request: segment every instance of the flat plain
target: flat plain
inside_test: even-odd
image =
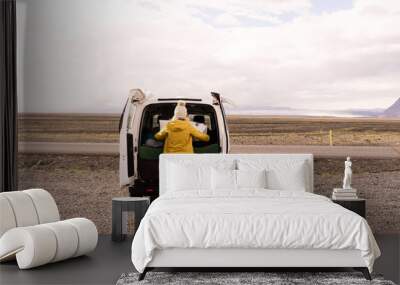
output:
[[[232,144],[245,145],[329,145],[329,131],[332,130],[333,145],[381,145],[400,146],[400,119],[366,118],[307,117],[256,116],[228,116],[228,125]],[[35,114],[22,114],[19,119],[19,141],[48,142],[118,142],[119,136],[119,115],[107,115]]]

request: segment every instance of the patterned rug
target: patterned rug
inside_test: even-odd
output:
[[[347,284],[390,285],[396,285],[391,281],[385,280],[380,276],[374,276],[372,281],[366,280],[360,272],[318,272],[314,273],[310,272],[224,272],[148,272],[144,280],[138,282],[138,273],[134,273],[122,274],[116,284],[118,285],[155,284],[161,285],[166,284],[178,285],[191,284],[211,284],[215,285],[250,284],[284,285],[311,284],[315,284],[340,285]]]

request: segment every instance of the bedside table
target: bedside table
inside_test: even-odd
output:
[[[344,200],[334,200],[332,199],[333,202],[342,206],[343,207],[356,213],[364,218],[366,218],[366,200],[364,199]]]
[[[135,233],[150,204],[150,197],[117,197],[112,199],[112,241],[121,241],[125,240],[127,233],[128,212],[134,212],[135,216]]]

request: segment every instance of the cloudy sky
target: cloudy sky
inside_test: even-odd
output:
[[[34,112],[107,112],[118,113],[130,88],[138,87],[160,97],[208,95],[211,90],[217,91],[234,101],[239,108],[281,107],[305,110],[336,110],[386,108],[400,96],[400,0],[223,0],[152,1],[138,0],[44,0],[28,1],[19,0],[20,39],[19,57],[20,91],[20,110]]]

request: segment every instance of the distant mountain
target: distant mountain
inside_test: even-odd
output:
[[[351,109],[346,111],[346,113],[350,113],[355,116],[358,117],[377,117],[382,115],[385,110],[385,109],[380,108],[377,108],[373,109]]]
[[[377,117],[382,115],[385,110],[380,108],[370,109],[357,109],[335,110],[329,110],[307,109],[298,109],[286,107],[258,106],[234,106],[236,107],[227,106],[226,111],[228,115],[258,115],[287,116],[314,116],[321,117],[319,116],[334,117]]]
[[[383,112],[382,116],[387,117],[400,117],[400,97],[397,101]]]

